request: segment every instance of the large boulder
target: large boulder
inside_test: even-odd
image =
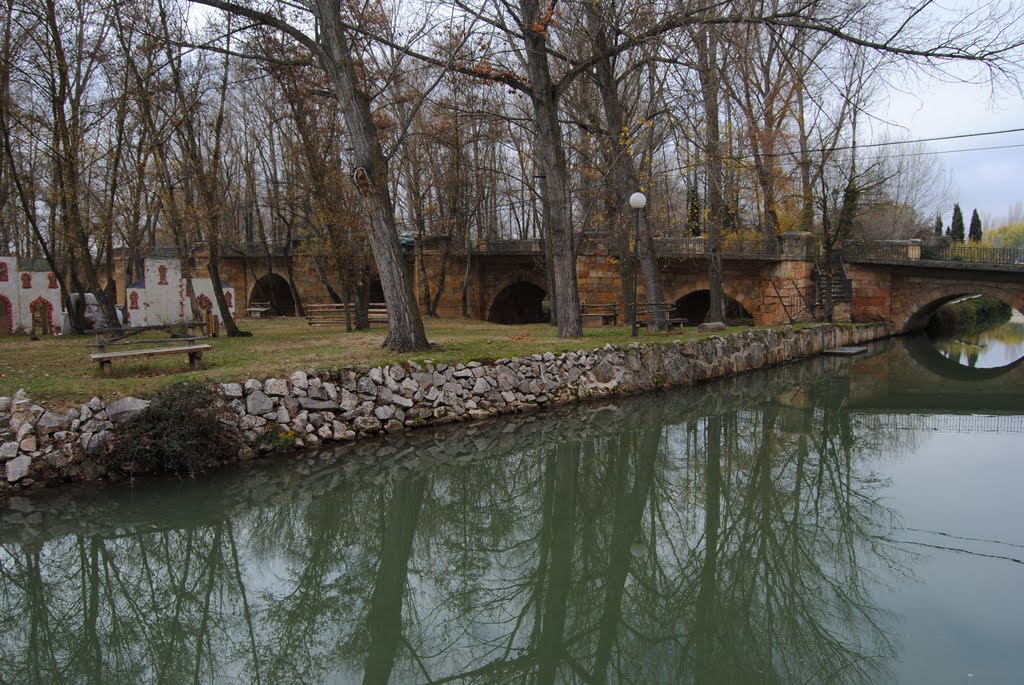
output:
[[[107,418],[115,423],[123,422],[140,411],[148,407],[151,402],[133,397],[126,397],[117,400],[109,404],[106,410]]]
[[[372,433],[379,432],[382,428],[382,423],[375,417],[369,416],[356,417],[353,423],[354,427],[360,432],[365,433]]]
[[[60,431],[64,431],[70,429],[71,419],[67,415],[46,411],[40,418],[36,425],[37,433],[41,435],[49,435]]]
[[[261,416],[274,410],[273,400],[262,391],[256,390],[251,393],[246,399],[246,408],[248,413]]]
[[[264,383],[264,391],[267,396],[284,396],[288,394],[288,385],[286,380],[282,379],[271,378],[266,380]]]
[[[23,455],[7,462],[6,467],[6,475],[9,483],[15,483],[28,475],[29,470],[31,463],[31,459],[28,455]]]
[[[15,441],[7,442],[0,445],[0,462],[5,462],[15,458],[18,455],[19,443]]]

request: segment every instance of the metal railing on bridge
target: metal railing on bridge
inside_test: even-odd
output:
[[[979,247],[959,244],[947,245],[933,244],[919,240],[853,241],[839,251],[844,261],[874,261],[896,263],[926,263],[951,265],[983,265],[1004,269],[1024,271],[1024,249]],[[721,254],[724,259],[777,260],[784,253],[781,239],[777,237],[736,238],[725,235],[721,243]],[[655,252],[662,257],[705,259],[708,253],[707,238],[702,237],[660,237],[655,239]],[[545,241],[538,239],[513,239],[480,242],[473,250],[476,255],[520,255],[543,254]],[[613,254],[612,242],[604,234],[592,233],[585,236],[578,248],[584,254]],[[800,246],[799,252],[784,251],[790,258],[815,259],[819,252],[811,238]]]
[[[878,427],[902,430],[962,433],[1024,433],[1024,416],[1016,415],[924,414],[862,414],[854,410],[854,415],[871,416],[873,424]]]
[[[723,258],[776,259],[781,253],[780,241],[774,237],[742,238],[734,238],[726,236],[721,241],[721,253]],[[687,238],[656,238],[655,247],[660,256],[682,256],[705,257],[709,250],[706,237],[691,237]]]
[[[492,255],[514,255],[543,253],[544,249],[544,241],[540,239],[509,239],[505,240],[496,240],[481,242],[477,244],[473,252],[477,254]]]
[[[926,243],[919,240],[902,240],[900,241],[868,241],[855,243],[845,246],[842,251],[844,259],[854,261],[861,259],[900,262],[917,262],[924,261],[957,264],[975,264],[1011,266],[1018,266],[1024,269],[1024,250],[1013,248],[993,248],[959,244],[943,245]]]

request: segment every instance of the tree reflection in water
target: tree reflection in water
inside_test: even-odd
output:
[[[770,374],[514,424],[394,440],[372,458],[392,468],[353,468],[365,445],[299,470],[263,469],[167,498],[168,510],[97,518],[73,532],[56,524],[15,542],[9,529],[0,551],[1,681],[22,683],[89,682],[411,682],[860,683],[884,680],[886,663],[894,651],[883,614],[870,600],[876,573],[902,573],[904,558],[882,542],[894,516],[880,501],[871,459],[884,439],[875,429],[850,421],[826,372],[800,367],[807,383],[794,387],[784,374]],[[438,466],[453,458],[466,464]]]

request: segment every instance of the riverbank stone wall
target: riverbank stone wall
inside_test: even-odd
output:
[[[817,355],[831,348],[860,344],[892,335],[886,324],[854,326],[815,325],[796,329],[755,329],[745,332],[663,344],[607,345],[598,349],[462,364],[406,362],[387,366],[350,369],[297,371],[286,378],[249,379],[242,383],[221,383],[218,389],[232,410],[245,441],[236,458],[246,460],[282,447],[302,449],[379,434],[532,411],[548,406],[699,383]],[[112,440],[115,425],[149,405],[147,400],[128,397],[105,402],[97,397],[77,408],[61,412],[46,410],[20,391],[12,397],[0,397],[0,461],[6,473],[0,489],[40,486],[56,481],[99,480],[106,475],[97,458]]]

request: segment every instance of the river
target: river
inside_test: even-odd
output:
[[[1015,312],[1010,320],[1000,325],[990,327],[981,331],[947,337],[942,337],[932,341],[946,357],[961,364],[975,368],[996,368],[1006,366],[1024,358],[1024,315]]]
[[[442,683],[1019,683],[1024,669],[1024,449],[1024,376],[1019,365],[956,369],[935,347],[907,338],[887,341],[854,358],[820,358],[691,388],[499,421],[414,433],[316,454],[222,471],[198,481],[157,481],[12,498],[0,515],[0,682]]]

